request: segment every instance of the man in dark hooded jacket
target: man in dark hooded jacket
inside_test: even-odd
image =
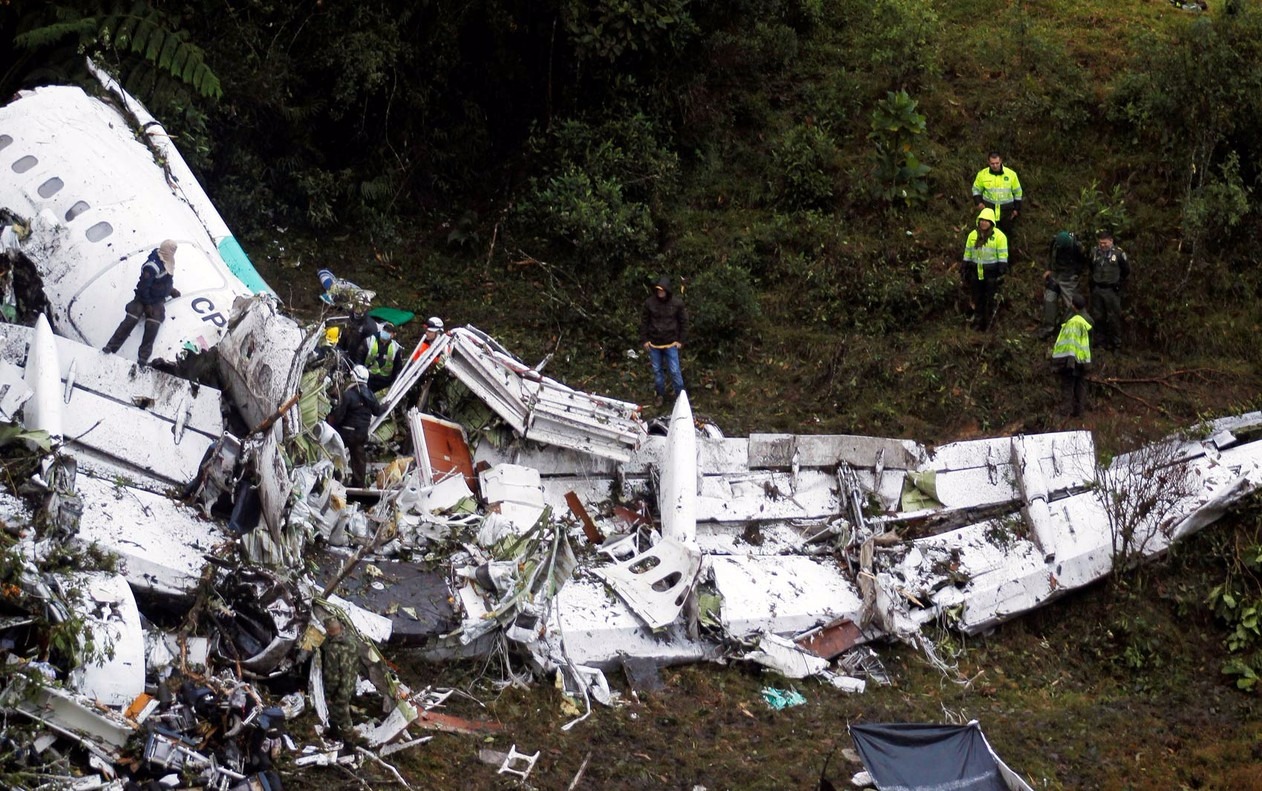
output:
[[[653,292],[644,303],[640,332],[640,341],[648,352],[654,376],[657,401],[659,405],[665,400],[665,373],[669,373],[676,397],[685,390],[681,369],[679,352],[686,340],[687,324],[687,314],[682,299],[672,293],[670,278],[663,275],[655,286]]]
[[[167,239],[151,252],[142,266],[140,276],[134,291],[134,297],[125,308],[125,316],[102,351],[116,354],[143,316],[144,320],[143,336],[138,351],[138,361],[142,366],[148,363],[158,332],[165,317],[165,303],[168,298],[179,298],[180,292],[172,286],[177,242]]]

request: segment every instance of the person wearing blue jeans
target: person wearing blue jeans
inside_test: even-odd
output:
[[[661,404],[666,398],[666,374],[669,374],[675,397],[686,390],[680,363],[680,350],[686,341],[687,323],[687,313],[681,298],[672,292],[670,278],[663,276],[654,287],[653,293],[644,302],[640,332],[640,341],[648,352],[653,372],[657,403]]]

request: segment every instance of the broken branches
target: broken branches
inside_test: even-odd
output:
[[[1169,412],[1163,407],[1155,405],[1143,398],[1128,392],[1125,389],[1109,380],[1087,378],[1088,382],[1104,386],[1109,388],[1115,390],[1122,395],[1140,403],[1149,409],[1170,417]]]

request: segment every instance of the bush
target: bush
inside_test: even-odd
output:
[[[601,263],[616,272],[630,260],[649,255],[656,247],[655,225],[651,208],[675,189],[678,160],[661,139],[664,135],[648,115],[625,108],[626,114],[616,113],[604,120],[568,119],[558,121],[552,131],[534,134],[530,148],[541,161],[543,175],[531,179],[510,220],[522,235],[537,239],[556,252],[558,242],[571,249],[583,264]]]
[[[867,53],[867,64],[877,84],[911,87],[923,78],[935,76],[940,70],[938,33],[940,29],[939,18],[930,5],[922,0],[868,0],[862,3],[855,3],[849,26],[855,35],[852,45],[856,50]]]
[[[555,176],[532,181],[530,190],[515,211],[516,224],[545,239],[560,240],[569,243],[580,261],[590,264],[600,261],[619,269],[631,258],[648,255],[654,248],[653,224],[647,205],[625,200],[621,184],[612,178],[594,179],[578,168],[571,168]]]
[[[914,141],[926,131],[925,116],[917,112],[917,102],[905,91],[891,92],[871,114],[869,139],[875,144],[875,197],[886,202],[908,204],[921,203],[927,199],[929,191],[927,178],[930,168],[919,161],[913,149]]]
[[[800,125],[789,129],[774,143],[771,151],[772,175],[770,190],[777,206],[790,210],[822,208],[833,199],[836,174],[838,170],[838,152],[830,136],[818,126]]]
[[[1218,168],[1217,174],[1210,174],[1190,191],[1184,206],[1183,219],[1183,229],[1186,239],[1196,244],[1204,240],[1217,240],[1228,236],[1239,225],[1250,208],[1250,189],[1245,186],[1240,174],[1240,158],[1233,150]]]
[[[731,353],[749,332],[751,327],[761,316],[757,293],[749,272],[740,267],[724,263],[706,270],[697,276],[688,288],[685,301],[688,309],[690,346],[700,350],[697,356],[710,359]]]

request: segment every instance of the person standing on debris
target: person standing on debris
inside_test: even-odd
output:
[[[368,385],[370,375],[366,366],[358,365],[352,369],[353,385],[343,392],[337,404],[330,414],[327,423],[337,430],[348,450],[351,470],[350,483],[352,487],[362,487],[365,481],[367,462],[365,446],[369,435],[368,429],[374,417],[384,413],[384,408],[378,401]]]
[[[369,372],[368,386],[374,393],[389,388],[394,382],[402,368],[402,346],[394,339],[395,325],[389,322],[382,322],[378,327],[376,333],[370,335],[363,340],[355,360],[366,367]]]
[[[141,343],[138,352],[138,362],[142,365],[147,365],[158,332],[165,317],[165,303],[168,298],[179,298],[180,292],[172,286],[177,242],[168,239],[150,253],[142,266],[140,276],[134,291],[134,297],[125,308],[125,316],[103,350],[107,353],[116,353],[126,340],[142,317],[145,321]]]
[[[1017,172],[1003,165],[1002,155],[995,150],[988,154],[988,166],[977,173],[972,186],[972,196],[978,210],[989,208],[995,210],[995,222],[1006,237],[1015,234],[1015,222],[1020,212],[1023,198],[1023,191]]]
[[[1087,266],[1087,257],[1073,234],[1062,230],[1056,234],[1050,245],[1048,269],[1044,272],[1044,299],[1042,327],[1040,337],[1049,338],[1056,332],[1061,305],[1072,310],[1073,299],[1078,293],[1079,281]]]
[[[643,307],[640,334],[641,343],[648,352],[654,377],[657,405],[661,405],[666,398],[665,375],[669,373],[676,398],[686,389],[682,375],[680,360],[680,350],[686,341],[687,323],[687,313],[681,297],[672,294],[670,278],[663,275],[654,287],[653,292],[646,300]]]
[[[1091,363],[1090,336],[1092,325],[1090,317],[1085,312],[1086,300],[1083,295],[1075,293],[1072,298],[1073,313],[1062,325],[1052,351],[1052,368],[1060,374],[1066,412],[1071,417],[1080,417],[1085,408],[1085,375]]]
[[[337,618],[329,618],[324,622],[326,637],[321,647],[322,671],[325,698],[329,712],[330,737],[345,740],[354,736],[350,705],[358,681],[359,659],[357,647],[346,633],[342,624]]]
[[[1105,230],[1099,232],[1097,247],[1093,254],[1091,269],[1092,288],[1091,295],[1091,305],[1099,325],[1101,348],[1119,352],[1121,345],[1122,302],[1121,291],[1130,273],[1129,261],[1124,251],[1115,245],[1112,232]]]
[[[1001,282],[1008,269],[1008,243],[1005,234],[996,227],[996,217],[993,209],[983,208],[977,218],[977,228],[970,233],[966,241],[961,268],[962,278],[969,289],[973,312],[972,327],[983,332],[988,329],[995,309],[994,302]]]

